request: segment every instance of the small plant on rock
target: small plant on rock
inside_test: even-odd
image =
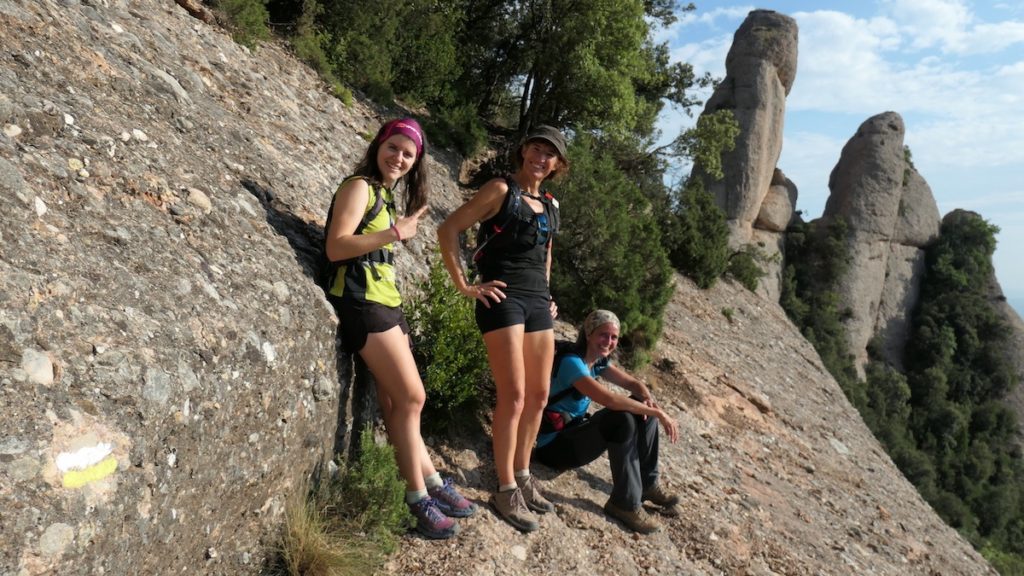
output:
[[[455,290],[439,257],[432,266],[428,278],[420,286],[421,297],[412,301],[407,311],[414,342],[414,355],[421,370],[428,400],[425,407],[426,414],[422,421],[424,425],[436,430],[443,430],[456,423],[475,421],[470,415],[475,415],[480,402],[482,391],[489,387],[490,375],[487,354],[475,323],[473,302],[464,297]]]
[[[369,426],[362,431],[359,455],[337,476],[321,479],[306,493],[290,500],[286,507],[284,532],[278,560],[278,573],[293,576],[354,576],[372,573],[379,568],[385,556],[393,551],[397,542],[396,535],[405,532],[410,525],[410,517],[404,502],[404,482],[399,478],[392,447],[375,443],[373,430]]]

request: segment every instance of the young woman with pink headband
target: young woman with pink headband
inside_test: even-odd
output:
[[[429,185],[426,161],[426,141],[419,125],[413,118],[403,118],[389,121],[381,127],[352,175],[343,181],[335,195],[328,217],[325,242],[328,257],[338,268],[328,294],[338,310],[342,345],[346,352],[360,355],[376,380],[379,402],[390,442],[394,446],[399,470],[407,485],[406,501],[417,520],[417,531],[430,538],[448,538],[458,533],[456,518],[470,516],[477,507],[458,493],[451,481],[442,479],[432,463],[420,433],[420,418],[425,399],[425,391],[410,348],[409,329],[401,309],[401,297],[396,285],[393,252],[398,241],[411,238],[417,234],[419,221],[426,209]],[[398,218],[395,206],[395,190],[404,183],[405,203],[403,216]]]

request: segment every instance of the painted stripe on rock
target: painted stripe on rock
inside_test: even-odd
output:
[[[110,456],[96,464],[81,470],[70,470],[64,473],[62,483],[65,488],[78,488],[102,479],[113,473],[117,468],[117,460],[112,456]]]
[[[102,443],[95,445],[82,448],[72,452],[61,452],[55,459],[58,469],[63,473],[73,470],[83,470],[99,463],[111,454],[112,450],[112,445],[108,443]]]

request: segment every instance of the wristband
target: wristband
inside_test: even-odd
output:
[[[398,229],[393,223],[390,228],[395,233],[397,240],[398,241],[402,241],[402,238]]]

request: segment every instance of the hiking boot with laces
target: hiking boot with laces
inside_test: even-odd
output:
[[[555,511],[555,506],[540,493],[540,484],[532,475],[524,479],[517,478],[516,481],[521,491],[527,506],[531,511],[542,514]]]
[[[530,532],[538,529],[539,525],[536,519],[527,506],[521,490],[518,486],[516,489],[503,492],[496,492],[491,495],[490,503],[500,517],[517,529],[523,532]]]
[[[441,487],[428,488],[428,493],[442,513],[449,517],[456,518],[463,518],[471,516],[476,510],[476,505],[460,494],[456,489],[451,479],[447,477]]]
[[[604,511],[610,516],[620,521],[633,531],[643,534],[649,534],[657,532],[662,529],[660,523],[646,512],[641,505],[634,510],[629,510],[618,507],[610,500],[604,505]]]
[[[418,502],[408,505],[411,513],[417,518],[416,530],[425,537],[433,539],[443,539],[455,536],[459,531],[459,527],[456,521],[442,513],[434,499],[428,496]]]
[[[680,499],[678,495],[667,492],[660,483],[657,483],[647,489],[643,492],[641,500],[652,504],[660,508],[659,512],[667,516],[677,516],[679,513],[679,505]]]

